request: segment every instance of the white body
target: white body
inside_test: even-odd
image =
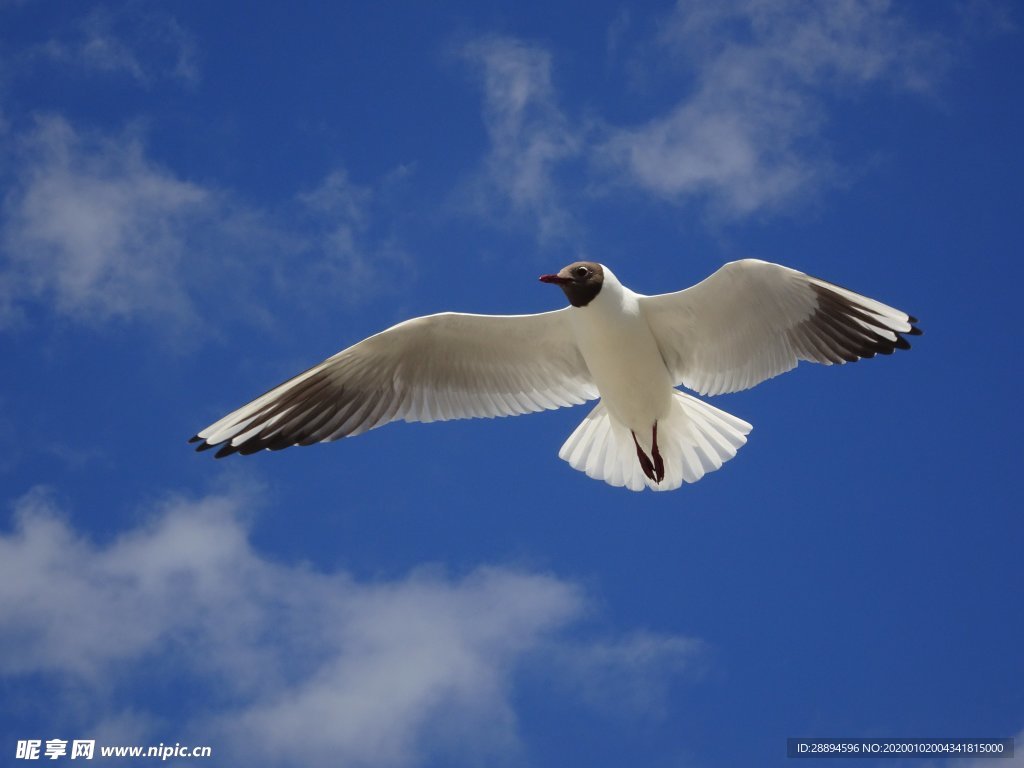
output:
[[[800,359],[832,365],[910,347],[904,336],[921,333],[908,314],[809,275],[775,264],[749,259],[728,264],[700,283],[680,292],[645,297],[624,287],[607,267],[590,263],[580,274],[604,276],[595,294],[583,305],[535,315],[499,316],[446,313],[411,319],[351,346],[208,426],[192,439],[201,450],[219,446],[217,456],[325,442],[361,433],[396,420],[427,422],[438,420],[512,415],[578,404],[600,397],[600,401],[563,445],[558,455],[589,476],[633,490],[670,490],[721,467],[746,441],[751,425],[674,388],[683,385],[704,395],[742,390],[795,367]],[[653,468],[655,424],[663,475]],[[646,454],[644,468],[636,446]]]
[[[640,304],[640,296],[622,285],[608,268],[604,266],[604,280],[601,292],[587,306],[569,309],[570,323],[574,337],[608,412],[613,419],[634,433],[638,442],[649,456],[652,450],[652,428],[656,422],[665,420],[673,404],[673,383]]]
[[[676,489],[684,482],[695,482],[708,472],[720,468],[744,444],[751,425],[674,389],[674,382],[645,311],[644,297],[623,286],[609,269],[603,266],[604,277],[600,293],[584,307],[570,307],[569,326],[602,400],[562,446],[559,456],[590,477],[637,491],[646,487],[659,491]],[[658,481],[644,472],[635,447],[639,446],[649,459],[655,455],[655,426],[657,426],[657,449],[664,461],[665,476]]]

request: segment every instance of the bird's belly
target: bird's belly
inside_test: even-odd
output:
[[[660,352],[645,320],[641,317],[620,317],[609,323],[590,322],[577,333],[577,340],[594,382],[608,411],[612,417],[639,435],[649,432],[655,421],[661,419],[667,414],[672,402],[672,382]]]

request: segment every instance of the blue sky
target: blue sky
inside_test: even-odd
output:
[[[17,739],[96,739],[98,744],[211,744],[218,766],[690,766],[784,765],[787,736],[1002,737],[1024,734],[1024,583],[1017,311],[1024,178],[1021,18],[1014,3],[732,0],[720,3],[525,3],[365,4],[0,2],[0,341],[4,358],[0,408],[0,750],[13,756]],[[502,420],[390,426],[335,444],[215,461],[185,445],[195,431],[290,375],[403,318],[446,310],[515,314],[558,308],[563,296],[535,278],[582,257],[607,263],[634,290],[653,294],[692,285],[729,260],[752,256],[802,269],[916,314],[925,330],[912,351],[843,367],[810,366],[714,403],[755,425],[748,444],[720,471],[670,494],[630,493],[586,478],[556,457],[586,407]]]

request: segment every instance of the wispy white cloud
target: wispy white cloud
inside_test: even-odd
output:
[[[625,6],[621,8],[608,26],[606,32],[606,51],[609,58],[614,57],[619,50],[623,37],[629,29],[631,24],[632,18],[629,8]]]
[[[344,170],[332,170],[314,189],[298,194],[298,201],[304,210],[302,231],[308,232],[302,249],[313,257],[303,260],[306,269],[299,270],[307,291],[315,295],[326,290],[323,300],[340,299],[350,306],[357,306],[376,296],[389,292],[394,284],[410,280],[415,271],[413,263],[392,230],[379,231],[378,222],[386,216],[374,213],[381,206],[387,207],[385,188],[394,180],[405,175],[405,168],[400,168],[377,189],[354,183]]]
[[[115,11],[103,6],[93,7],[87,14],[66,24],[63,32],[31,49],[32,57],[74,67],[79,71],[126,75],[141,85],[148,87],[160,81],[170,79],[193,85],[200,77],[197,48],[192,36],[171,16],[138,6],[125,5]]]
[[[927,90],[942,61],[937,41],[913,31],[883,2],[873,0],[809,3],[798,0],[730,0],[713,4],[680,0],[663,28],[661,45],[693,79],[688,89],[669,111],[642,124],[613,129],[596,152],[597,161],[621,180],[671,201],[709,200],[718,213],[737,217],[779,206],[818,187],[830,174],[827,154],[813,147],[827,116],[826,101],[877,81],[912,91]]]
[[[596,708],[650,718],[663,714],[668,696],[679,673],[694,676],[700,673],[707,649],[703,642],[695,638],[658,634],[645,631],[638,631],[615,639],[592,642],[578,647],[567,646],[558,650],[557,661],[563,671],[564,681],[575,689],[583,699]]]
[[[539,239],[546,239],[567,234],[574,226],[571,216],[563,207],[554,174],[555,167],[578,154],[582,146],[581,136],[559,108],[551,77],[551,55],[545,49],[510,38],[486,37],[465,46],[464,55],[480,73],[484,94],[484,119],[490,144],[479,185],[474,188],[474,201],[487,204],[489,210],[529,215],[536,223]]]
[[[5,200],[2,238],[4,258],[0,279],[0,319],[10,318],[20,301],[28,297],[51,301],[59,314],[103,320],[140,313],[183,318],[191,313],[190,302],[177,274],[187,254],[189,224],[216,203],[208,190],[178,178],[147,160],[137,137],[126,136],[117,141],[81,138],[62,118],[41,119],[33,132],[24,139],[19,156],[22,161],[17,183]]]
[[[150,159],[141,134],[131,131],[114,136],[83,133],[61,117],[40,118],[33,129],[21,136],[11,157],[14,181],[0,212],[0,328],[16,324],[28,305],[45,305],[61,316],[96,327],[113,320],[149,320],[171,335],[190,329],[213,310],[256,315],[254,293],[265,297],[268,286],[280,295],[304,291],[313,298],[331,298],[353,306],[369,301],[389,285],[381,276],[403,262],[404,254],[392,233],[374,226],[373,206],[377,190],[352,183],[342,171],[331,172],[316,189],[284,200],[277,210],[265,211],[249,205],[229,191],[187,180]]]
[[[819,4],[798,0],[726,0],[718,3],[678,0],[654,38],[644,41],[644,54],[627,59],[627,67],[635,76],[642,62],[662,80],[678,82],[678,97],[644,123],[608,125],[602,130],[566,117],[552,82],[552,55],[541,46],[510,38],[485,37],[466,47],[467,57],[480,69],[484,87],[483,113],[491,145],[484,167],[485,195],[476,190],[476,200],[534,216],[542,236],[572,233],[574,221],[565,209],[563,184],[569,160],[590,159],[591,180],[640,189],[673,203],[706,203],[717,216],[740,217],[784,206],[840,179],[841,172],[820,139],[836,102],[854,105],[870,84],[912,93],[929,92],[949,61],[950,43],[907,22],[885,0],[844,0]],[[608,25],[608,57],[624,58],[623,36],[630,28],[631,16],[623,10]]]
[[[119,738],[144,742],[161,718],[184,715],[159,711],[131,681],[142,677],[149,684],[183,683],[195,692],[195,709],[179,737],[217,745],[218,754],[253,765],[314,764],[408,766],[438,755],[472,760],[514,752],[519,742],[514,698],[519,672],[527,665],[546,665],[544,675],[572,690],[587,682],[586,695],[611,711],[646,705],[693,662],[694,641],[645,633],[587,641],[572,631],[591,610],[581,587],[550,575],[518,569],[485,566],[457,579],[427,568],[392,581],[359,582],[343,572],[328,573],[267,560],[251,547],[241,518],[246,499],[235,493],[168,502],[154,512],[149,523],[100,546],[78,535],[49,495],[35,490],[17,502],[15,530],[0,536],[0,674],[11,687],[24,680],[67,686],[91,701],[84,727],[95,725],[116,740],[119,722],[131,732]]]

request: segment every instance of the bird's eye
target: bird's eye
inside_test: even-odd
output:
[[[572,270],[573,275],[578,278],[583,278],[587,276],[589,271],[586,267],[582,266],[578,266]]]

